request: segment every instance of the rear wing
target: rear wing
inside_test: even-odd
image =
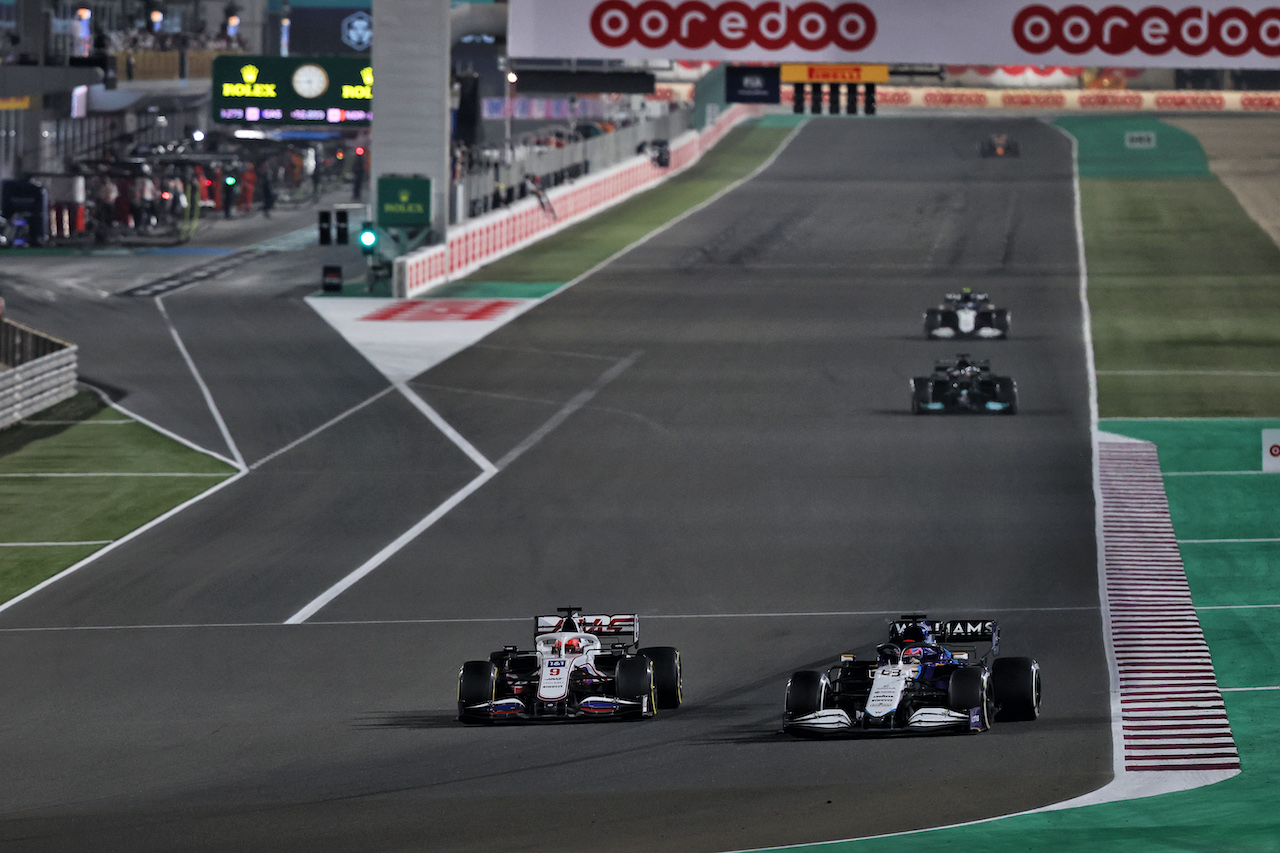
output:
[[[536,617],[535,630],[535,637],[557,632],[575,630],[603,637],[630,636],[633,642],[638,642],[638,614],[592,615],[582,614],[575,608],[561,608],[561,613],[557,615],[541,615]]]
[[[990,359],[971,359],[965,354],[960,354],[955,358],[940,358],[935,360],[935,370],[943,370],[958,366],[961,360],[963,360],[983,370],[990,370]]]
[[[955,643],[970,644],[981,642],[990,643],[990,654],[993,658],[999,654],[1000,633],[997,621],[986,619],[944,620],[931,620],[922,614],[908,614],[891,623],[889,634],[891,642],[900,642],[903,630],[912,625],[922,625],[930,631],[939,644],[946,645]]]

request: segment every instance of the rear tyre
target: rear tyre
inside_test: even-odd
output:
[[[1038,718],[1041,701],[1041,678],[1037,661],[1027,657],[996,658],[992,667],[992,685],[995,703],[999,709],[996,719],[1000,721],[1032,721]]]
[[[786,693],[786,718],[790,720],[809,715],[823,710],[827,689],[827,680],[824,673],[815,671],[800,671],[794,673],[789,680]]]
[[[497,667],[490,661],[469,661],[463,664],[459,672],[458,701],[458,719],[466,721],[488,721],[490,718],[487,712],[468,710],[469,707],[493,702],[495,698],[497,679]]]
[[[914,378],[911,380],[912,392],[911,412],[916,415],[925,414],[929,411],[924,405],[932,400],[932,382],[926,378]]]
[[[682,702],[682,671],[679,651],[673,647],[650,647],[639,651],[652,662],[653,675],[657,707],[662,710],[678,708]]]
[[[997,309],[994,313],[994,327],[1001,332],[1004,337],[1008,338],[1010,334],[1010,319],[1008,309]]]
[[[938,309],[927,309],[925,316],[925,323],[924,325],[926,338],[932,338],[934,331],[942,326],[941,311]]]
[[[1007,405],[1002,413],[1011,415],[1017,413],[1018,407],[1017,389],[1015,381],[1009,377],[999,377],[997,380],[997,400]]]
[[[988,671],[980,666],[955,668],[950,677],[948,687],[948,705],[954,711],[968,713],[976,707],[979,711],[978,731],[987,731],[995,717],[995,710],[992,698]]]
[[[625,658],[618,663],[615,675],[615,690],[618,698],[634,701],[639,701],[643,703],[636,716],[650,715],[656,711],[656,703],[653,666],[649,658],[643,655]]]

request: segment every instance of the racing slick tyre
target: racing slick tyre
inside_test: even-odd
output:
[[[636,701],[647,700],[637,715],[641,717],[655,713],[657,709],[655,690],[654,667],[649,658],[643,655],[624,658],[618,662],[615,674],[615,691],[618,698]]]
[[[682,672],[679,651],[673,647],[650,647],[641,649],[639,653],[649,659],[652,665],[657,708],[662,710],[677,709],[682,704]]]
[[[490,661],[469,661],[463,664],[459,673],[458,700],[458,719],[465,721],[487,721],[491,718],[486,714],[467,711],[468,707],[493,702],[495,697],[497,678],[497,667]]]
[[[943,325],[942,312],[938,309],[928,309],[925,314],[925,321],[924,325],[926,338],[932,338],[934,331],[938,329]]]
[[[1008,309],[998,309],[994,312],[994,318],[993,323],[994,327],[1001,332],[1003,337],[1007,339],[1010,334],[1010,319]]]
[[[952,710],[967,713],[975,708],[979,709],[978,731],[985,731],[990,728],[995,716],[995,710],[992,698],[988,671],[981,667],[959,667],[951,672],[948,685],[948,705]]]
[[[814,671],[800,671],[794,673],[788,681],[785,707],[787,719],[793,719],[809,715],[823,710],[827,684],[825,673]]]
[[[1007,404],[1007,408],[1003,409],[1003,413],[1011,415],[1017,413],[1018,407],[1017,390],[1015,381],[1010,377],[1000,377],[996,379],[997,385],[996,391],[997,401]]]
[[[926,403],[932,402],[932,382],[927,378],[913,378],[911,382],[912,386],[912,398],[911,409],[912,413],[917,415],[929,413],[929,409],[925,408]]]
[[[991,677],[995,703],[999,709],[996,719],[1000,721],[1032,721],[1038,718],[1041,700],[1041,679],[1038,663],[1030,657],[1013,657],[1009,658],[997,658],[992,664]]]

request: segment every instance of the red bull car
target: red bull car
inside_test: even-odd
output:
[[[467,661],[459,670],[458,719],[463,722],[488,723],[507,721],[618,718],[642,719],[654,716],[659,709],[674,709],[682,703],[682,672],[679,652],[671,646],[638,647],[638,615],[585,615],[576,607],[560,608],[557,615],[535,616],[534,648],[522,650],[513,644],[491,654],[488,660]]]
[[[784,730],[797,736],[848,735],[890,735],[945,732],[979,732],[988,730],[995,721],[1037,719],[1040,710],[1041,682],[1038,662],[1028,657],[999,658],[1000,632],[996,621],[987,619],[931,620],[922,614],[910,614],[891,624],[888,642],[878,646],[876,660],[859,661],[854,654],[843,654],[839,662],[825,671],[794,672],[787,686]],[[979,656],[975,641],[989,644],[988,651]]]

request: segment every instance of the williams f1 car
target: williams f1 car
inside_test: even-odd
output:
[[[937,359],[932,376],[911,378],[913,414],[972,412],[983,413],[1016,414],[1018,405],[1016,383],[1011,377],[994,375],[988,360],[973,360],[966,354],[960,354],[954,359]]]
[[[1015,157],[1020,156],[1020,144],[1004,134],[997,134],[985,139],[980,145],[981,155],[985,157]]]
[[[842,655],[839,663],[824,671],[794,672],[787,685],[784,730],[797,736],[845,735],[889,735],[944,732],[979,732],[988,730],[994,721],[1035,720],[1040,713],[1041,681],[1038,663],[1029,657],[999,658],[1000,631],[996,621],[983,619],[936,621],[921,614],[904,616],[890,626],[889,641],[878,646],[875,661],[859,661],[854,654]],[[989,650],[979,657],[976,642],[989,643]]]
[[[583,615],[578,607],[561,608],[558,615],[536,616],[534,649],[522,650],[513,644],[491,654],[488,660],[466,661],[459,670],[458,719],[465,722],[491,723],[500,721],[605,718],[650,718],[660,709],[674,709],[682,703],[682,677],[679,651],[671,647],[638,648],[638,616],[634,614],[614,615]]]
[[[994,339],[1009,337],[1010,328],[1010,312],[1006,309],[998,308],[990,301],[987,293],[976,293],[965,287],[960,293],[946,293],[943,304],[925,311],[924,318],[925,337],[932,339],[971,338]]]

